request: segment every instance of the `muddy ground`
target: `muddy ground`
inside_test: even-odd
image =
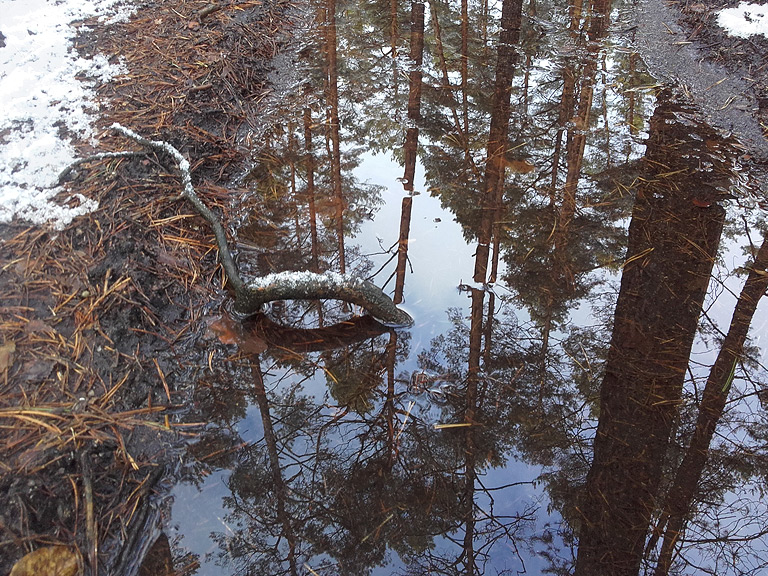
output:
[[[679,12],[679,21],[685,32],[686,38],[699,54],[701,59],[721,66],[732,76],[745,82],[747,86],[747,93],[751,106],[750,112],[756,116],[764,133],[768,124],[768,38],[761,35],[755,35],[745,38],[730,36],[717,24],[717,14],[720,10],[737,6],[741,0],[704,0],[697,2],[684,0],[670,3]],[[765,172],[763,167],[759,172]]]
[[[0,427],[0,573],[8,573],[14,562],[29,550],[56,543],[77,546],[93,566],[97,542],[101,566],[125,573],[135,570],[128,559],[137,555],[148,520],[146,502],[150,494],[162,493],[161,478],[173,476],[173,454],[196,429],[182,424],[179,416],[194,399],[195,380],[212,363],[226,361],[235,351],[216,342],[207,327],[228,295],[207,224],[178,198],[179,178],[166,159],[149,153],[141,159],[102,161],[80,168],[67,189],[98,200],[100,208],[59,232],[18,223],[0,226],[0,294]],[[278,53],[291,51],[298,22],[306,23],[309,10],[285,0],[249,1],[212,4],[205,0],[143,1],[131,21],[106,26],[93,22],[81,22],[78,49],[86,55],[99,52],[123,58],[129,72],[99,90],[108,111],[100,122],[103,129],[116,121],[146,136],[169,141],[190,159],[198,193],[229,222],[238,216],[231,212],[241,191],[233,184],[247,167],[272,94],[270,61]],[[738,2],[704,1],[675,3],[691,40],[706,57],[749,79],[763,115],[768,111],[768,42],[762,38],[739,39],[725,36],[715,24],[714,11]],[[100,142],[108,150],[136,149],[135,144],[108,134]],[[95,152],[86,144],[81,144],[82,156]]]
[[[687,39],[693,43],[703,58],[718,64],[748,80],[752,85],[759,100],[761,112],[768,106],[768,87],[766,69],[768,65],[768,38],[757,34],[746,39],[728,35],[717,24],[717,14],[720,10],[737,6],[742,0],[704,0],[695,2],[681,1],[669,3],[679,11],[681,24],[687,32]]]
[[[76,192],[99,200],[99,209],[58,232],[17,222],[0,227],[0,294],[0,427],[0,573],[7,574],[15,561],[29,550],[52,544],[76,545],[92,566],[97,542],[102,566],[123,574],[144,539],[140,533],[148,521],[146,503],[162,478],[172,473],[173,452],[195,428],[180,424],[179,412],[190,404],[197,376],[213,362],[222,362],[233,350],[212,343],[207,321],[216,316],[227,294],[208,224],[179,198],[180,180],[169,159],[149,154],[137,159],[99,161],[78,169],[61,200]],[[247,135],[260,133],[260,107],[270,98],[270,60],[294,41],[290,35],[303,11],[283,0],[215,4],[187,0],[142,2],[132,20],[108,26],[82,21],[77,47],[85,56],[99,52],[121,57],[130,72],[98,90],[108,112],[101,120],[103,150],[137,149],[136,144],[109,133],[107,127],[116,121],[146,136],[170,142],[191,160],[197,192],[229,222],[238,189],[226,186],[249,164]],[[96,152],[83,142],[79,150],[83,157]]]

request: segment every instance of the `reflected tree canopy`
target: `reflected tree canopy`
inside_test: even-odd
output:
[[[745,150],[708,124],[685,93],[655,83],[632,45],[634,30],[616,31],[631,9],[619,3],[546,4],[505,2],[327,2],[317,6],[317,35],[301,53],[309,80],[296,101],[286,101],[280,125],[270,129],[247,177],[249,193],[237,233],[241,260],[254,274],[286,270],[349,271],[373,279],[426,315],[431,310],[409,286],[422,273],[410,257],[428,232],[418,224],[422,193],[436,199],[475,253],[463,265],[452,306],[442,310],[440,329],[418,324],[408,333],[347,319],[356,312],[333,302],[289,302],[273,304],[261,326],[238,333],[229,366],[201,388],[208,429],[189,452],[188,481],[200,483],[213,466],[224,472],[223,525],[204,561],[233,574],[455,574],[514,573],[595,574],[760,573],[766,528],[761,513],[765,428],[761,353],[749,345],[748,330],[768,281],[762,229],[741,169]],[[398,185],[362,175],[374,152],[393,159]],[[749,246],[741,280],[723,265],[734,242]],[[394,192],[401,203],[398,226],[377,229],[377,220]],[[357,239],[368,229],[376,230],[376,246]],[[726,292],[726,321],[713,312]],[[724,440],[731,430],[740,430],[739,440]]]

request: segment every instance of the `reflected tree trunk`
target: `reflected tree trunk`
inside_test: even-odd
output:
[[[563,69],[563,88],[559,107],[558,128],[555,138],[553,150],[550,189],[549,196],[550,206],[554,206],[557,200],[558,178],[560,167],[560,160],[562,152],[562,142],[566,129],[566,125],[569,120],[573,110],[574,106],[575,84],[576,72],[575,68],[569,64]]]
[[[637,127],[635,124],[636,93],[634,89],[636,84],[635,80],[637,72],[637,62],[640,55],[636,52],[632,52],[629,57],[628,70],[627,70],[630,80],[629,85],[630,89],[625,91],[624,93],[627,99],[627,125],[629,126],[630,134],[635,135],[638,133]],[[632,39],[634,43],[634,32]]]
[[[390,46],[392,61],[392,76],[394,101],[397,101],[399,84],[397,59],[398,55],[398,39],[399,33],[398,10],[398,0],[390,0]]]
[[[312,118],[311,109],[308,107],[304,109],[304,125],[305,159],[307,184],[306,186],[309,211],[309,218],[311,249],[311,257],[312,271],[316,273],[320,273],[319,258],[319,250],[317,226],[317,215],[315,199],[315,184],[314,180],[315,170],[315,162],[313,153],[312,136]]]
[[[482,4],[481,12],[480,35],[483,47],[483,57],[486,58],[490,50],[489,43],[488,24],[490,15],[489,4],[489,0],[481,0],[481,6]]]
[[[407,113],[408,123],[404,148],[405,167],[403,186],[406,191],[413,192],[418,149],[419,125],[421,117],[422,70],[424,43],[424,16],[425,8],[423,3],[413,2],[411,8],[411,29],[410,50],[411,70],[409,74],[409,96]],[[412,204],[412,196],[407,196],[402,199],[400,228],[398,243],[398,254],[394,300],[397,303],[402,303],[403,295]]]
[[[502,198],[510,111],[510,103],[514,70],[517,60],[517,47],[519,43],[522,11],[522,0],[504,0],[502,7],[501,27],[498,45],[498,53],[492,111],[487,148],[484,192],[480,202],[481,218],[478,233],[478,245],[475,262],[474,282],[486,283],[492,232]]]
[[[600,394],[600,416],[594,444],[594,455],[580,507],[582,516],[575,576],[600,574],[637,575],[640,566],[646,535],[655,510],[663,466],[682,395],[683,384],[700,313],[720,239],[725,211],[717,204],[701,209],[692,198],[708,185],[691,159],[705,156],[704,139],[694,139],[686,122],[677,120],[677,109],[660,93],[660,103],[651,121],[646,160],[653,172],[638,191],[629,229],[628,248],[614,320],[614,327]]]
[[[408,242],[411,219],[412,203],[412,196],[407,196],[402,199],[400,229],[398,243],[398,254],[396,274],[395,292],[393,298],[394,303],[399,304],[403,301],[403,297],[405,280],[405,275],[407,264]]]
[[[562,143],[563,137],[566,132],[566,126],[572,117],[574,112],[575,106],[574,102],[577,73],[576,67],[570,60],[566,60],[563,69],[563,86],[558,113],[558,129],[554,140],[552,167],[549,199],[550,205],[554,206],[557,200],[558,180],[562,150]],[[575,0],[569,7],[569,33],[575,45],[580,45],[580,33],[582,0]]]
[[[549,350],[550,337],[553,329],[554,299],[551,291],[547,290],[542,296],[545,302],[543,319],[541,325],[542,342],[538,360],[540,375],[539,392],[538,401],[540,405],[543,401],[546,393],[546,379]]]
[[[609,116],[609,108],[608,104],[609,94],[609,85],[605,52],[601,59],[601,83],[602,87],[601,102],[602,108],[601,110],[603,119],[605,143],[605,164],[607,168],[613,165],[611,145],[611,136],[613,129]]]
[[[412,4],[411,21],[411,30],[410,51],[411,69],[409,75],[409,95],[407,115],[408,121],[404,151],[405,161],[404,188],[413,192],[413,185],[417,155],[419,129],[418,125],[421,119],[422,68],[424,43],[424,4],[415,2]]]
[[[295,127],[292,122],[288,127],[288,146],[290,178],[290,184],[292,208],[294,215],[294,221],[296,245],[303,252],[303,236],[299,209],[300,203],[297,190],[297,181],[296,174],[297,170],[296,161],[298,157],[298,145],[295,133]]]
[[[489,291],[488,305],[486,315],[484,327],[483,331],[484,335],[483,348],[483,362],[487,365],[491,362],[493,355],[492,343],[493,341],[493,330],[495,310],[495,303],[496,295],[491,291]]]
[[[476,553],[474,545],[475,541],[476,523],[474,509],[474,500],[476,488],[475,484],[476,480],[476,461],[475,450],[471,438],[474,433],[469,427],[466,434],[467,440],[467,451],[465,455],[465,484],[463,497],[465,506],[465,519],[464,517],[465,530],[463,546],[464,570],[462,573],[468,576],[472,576],[477,573],[476,560]]]
[[[296,556],[296,538],[287,509],[288,491],[282,472],[278,447],[278,440],[274,429],[268,400],[263,380],[260,363],[257,356],[253,356],[250,361],[252,374],[254,379],[254,390],[258,405],[263,426],[265,442],[269,459],[269,464],[272,475],[273,488],[276,500],[276,516],[282,527],[282,534],[288,545],[287,558],[291,575],[298,575]]]
[[[587,47],[588,55],[580,77],[581,86],[575,115],[570,121],[566,142],[566,177],[558,219],[557,231],[555,237],[556,246],[562,246],[567,240],[567,231],[576,209],[576,194],[582,166],[586,141],[590,123],[590,116],[598,67],[598,55],[608,28],[611,4],[611,0],[597,0],[591,4],[590,22]]]
[[[471,294],[472,301],[467,379],[465,394],[465,407],[464,422],[467,426],[465,430],[465,459],[464,463],[465,479],[463,499],[464,503],[464,518],[465,530],[463,546],[464,568],[463,574],[472,575],[476,573],[474,540],[475,536],[475,526],[474,499],[476,488],[477,473],[476,468],[476,449],[475,437],[477,433],[474,427],[478,425],[476,416],[478,397],[478,390],[481,368],[481,356],[483,332],[483,315],[485,295],[484,290],[472,289]]]
[[[435,0],[430,0],[431,16],[431,22],[434,32],[434,38],[435,44],[434,48],[437,59],[437,64],[441,72],[441,78],[443,89],[448,95],[451,101],[449,108],[452,116],[454,127],[462,145],[466,164],[472,171],[479,182],[480,179],[480,173],[472,155],[469,144],[469,135],[465,128],[466,124],[462,119],[464,115],[460,118],[458,111],[458,104],[455,99],[453,88],[450,80],[446,58],[442,40],[442,35],[438,10],[438,2]],[[466,95],[465,89],[467,87],[462,83],[461,88],[465,99]],[[464,107],[462,99],[462,109]]]
[[[326,46],[327,68],[327,101],[329,124],[329,135],[331,143],[331,177],[335,207],[335,225],[337,237],[339,262],[338,266],[340,273],[346,274],[346,264],[344,242],[344,201],[341,174],[340,129],[338,93],[337,35],[336,14],[336,0],[326,0]]]
[[[660,553],[654,576],[666,576],[669,572],[674,552],[688,518],[702,473],[706,464],[708,451],[718,422],[723,414],[737,364],[742,356],[750,325],[758,304],[768,288],[768,237],[765,237],[752,265],[736,305],[730,326],[715,362],[712,367],[704,389],[695,428],[690,444],[678,469],[672,487],[668,493],[663,511],[663,516],[657,533],[666,528]]]
[[[468,40],[469,34],[468,29],[469,25],[468,6],[468,0],[461,0],[461,21],[460,25],[461,43],[461,52],[460,56],[461,62],[460,68],[461,72],[462,113],[463,127],[463,134],[469,135],[469,115],[468,92],[468,67],[469,53]]]
[[[398,339],[396,331],[390,331],[386,351],[386,360],[387,386],[386,398],[383,410],[386,421],[387,429],[387,445],[388,449],[387,462],[387,472],[391,471],[396,461],[398,450],[398,436],[396,431],[397,417],[397,409],[395,403],[396,394],[395,389],[395,371],[397,360],[397,343]]]

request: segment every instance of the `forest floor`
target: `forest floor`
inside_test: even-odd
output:
[[[17,221],[0,226],[0,294],[0,427],[0,573],[6,574],[21,555],[43,545],[75,543],[84,555],[95,556],[96,545],[113,569],[130,562],[146,520],[146,501],[190,429],[180,424],[177,415],[192,397],[192,385],[210,363],[226,358],[228,350],[221,345],[211,353],[209,321],[217,315],[226,294],[209,225],[180,199],[180,178],[167,159],[148,152],[143,158],[99,161],[78,168],[61,199],[75,192],[98,201],[99,208],[58,231]],[[107,25],[96,20],[80,22],[76,48],[85,58],[98,53],[121,59],[129,72],[98,88],[100,98],[109,103],[99,123],[100,150],[81,142],[78,152],[84,157],[96,152],[137,149],[137,145],[110,132],[109,127],[115,121],[147,137],[168,141],[191,160],[197,193],[229,222],[236,190],[223,187],[247,166],[250,144],[244,136],[260,133],[260,108],[271,98],[270,63],[290,42],[299,12],[288,0],[248,0],[226,4],[198,0],[142,1],[132,19]]]
[[[99,208],[58,232],[17,221],[0,227],[0,295],[0,427],[0,573],[7,573],[21,555],[44,544],[75,544],[87,555],[94,555],[95,543],[113,567],[126,564],[145,521],[138,512],[188,431],[175,417],[193,396],[192,384],[211,362],[226,358],[227,348],[212,350],[207,320],[216,316],[226,293],[208,225],[179,198],[180,180],[155,154],[136,160],[105,160],[81,167],[67,189],[98,200]],[[264,126],[261,112],[273,96],[269,63],[290,45],[297,20],[307,16],[288,0],[249,0],[214,4],[207,0],[143,0],[132,19],[108,25],[82,21],[77,48],[84,56],[100,53],[122,58],[128,72],[98,89],[109,110],[100,121],[102,151],[136,149],[136,145],[108,132],[114,121],[149,137],[168,141],[191,159],[197,192],[229,222],[236,189],[226,187],[247,167],[251,145],[248,134],[258,135]],[[762,37],[743,39],[728,36],[715,24],[713,12],[737,1],[678,2],[681,21],[703,56],[751,80],[761,115],[768,111],[768,41]],[[84,142],[78,151],[84,156],[97,152]]]
[[[721,10],[738,6],[742,0],[703,0],[696,2],[680,0],[671,3],[680,13],[679,23],[686,29],[688,38],[699,50],[702,58],[709,60],[737,73],[746,73],[747,78],[754,84],[757,93],[761,99],[768,97],[768,86],[765,81],[768,76],[768,37],[758,34],[743,38],[729,34],[717,23],[717,15]]]

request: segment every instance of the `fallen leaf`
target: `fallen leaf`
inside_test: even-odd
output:
[[[233,344],[237,345],[242,352],[249,354],[258,354],[268,349],[267,343],[262,339],[255,335],[245,331],[240,323],[233,320],[228,315],[225,315],[212,321],[208,327],[210,332],[224,344],[230,345]]]
[[[32,381],[38,382],[48,377],[51,373],[56,363],[55,361],[33,360],[23,364],[19,372],[18,376],[27,382]]]
[[[79,576],[83,573],[80,555],[77,551],[65,546],[53,546],[40,548],[22,557],[14,566],[11,571],[10,576]]]
[[[6,370],[12,365],[13,359],[13,355],[16,351],[16,347],[15,343],[11,341],[0,345],[0,373]]]
[[[39,319],[35,319],[28,322],[28,323],[24,328],[25,333],[41,332],[56,332],[51,326]]]
[[[237,344],[239,340],[238,327],[234,321],[225,315],[212,321],[208,327],[210,331],[221,343],[229,345],[233,344]]]

